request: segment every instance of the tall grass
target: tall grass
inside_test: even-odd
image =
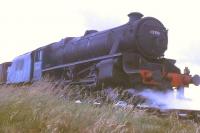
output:
[[[102,133],[106,132],[111,133],[125,132],[132,133],[161,133],[165,132],[174,133],[178,132],[183,133],[191,133],[200,132],[200,126],[192,121],[180,121],[173,115],[166,118],[161,118],[154,115],[150,115],[143,111],[134,110],[130,109],[126,109],[114,108],[112,104],[105,104],[101,106],[94,105],[87,103],[77,104],[73,101],[76,100],[68,97],[74,96],[74,93],[80,93],[75,90],[75,91],[67,86],[63,86],[57,85],[42,81],[44,82],[38,82],[31,85],[21,86],[8,86],[6,85],[0,86],[0,132],[11,133],[25,133],[29,132],[34,133],[38,132],[51,133],[60,133],[64,132],[71,133],[94,133],[92,132]]]

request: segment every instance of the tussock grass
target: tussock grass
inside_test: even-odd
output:
[[[6,85],[0,86],[0,132],[10,133],[11,132],[15,133],[22,132],[26,133],[29,132],[33,133],[40,132],[64,133],[65,132],[70,133],[74,132],[87,133],[108,133],[116,133],[120,132],[137,133],[161,133],[165,132],[182,133],[191,133],[200,132],[200,125],[191,121],[180,121],[173,115],[166,118],[162,118],[152,115],[150,115],[144,112],[130,109],[126,109],[114,108],[111,104],[107,104],[100,106],[98,106],[87,103],[78,104],[74,103],[74,99],[69,97],[74,96],[74,93],[78,93],[76,87],[73,92],[71,87],[58,84],[54,84],[43,81],[44,82],[38,82],[31,85],[21,86],[8,86]]]

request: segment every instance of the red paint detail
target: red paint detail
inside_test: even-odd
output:
[[[189,85],[192,81],[192,77],[190,75],[182,74],[172,73],[168,73],[166,76],[166,78],[170,80],[171,81],[171,85],[174,87],[186,86],[190,86]]]
[[[142,82],[146,85],[151,85],[158,86],[159,84],[159,83],[153,80],[152,77],[153,74],[152,71],[148,70],[143,70],[145,69],[141,70],[140,69],[140,74],[142,78]]]
[[[171,82],[171,86],[173,87],[188,86],[189,86],[190,83],[192,83],[192,77],[189,75],[185,74],[171,73],[167,73],[163,72],[162,74],[164,79],[169,80]],[[157,86],[162,84],[152,79],[153,71],[148,70],[144,69],[143,69],[141,70],[140,71],[140,76],[141,74],[143,84],[148,85],[152,85]]]

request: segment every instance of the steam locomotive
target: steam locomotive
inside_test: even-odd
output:
[[[13,84],[31,82],[39,80],[46,74],[53,76],[57,78],[61,78],[69,82],[69,83],[80,84],[99,86],[123,86],[139,88],[149,87],[164,91],[173,88],[187,87],[189,84],[200,85],[200,77],[197,75],[191,76],[187,68],[182,75],[179,68],[175,66],[175,60],[164,58],[164,54],[167,49],[168,43],[168,31],[158,19],[151,17],[144,17],[140,12],[133,12],[128,15],[129,21],[125,24],[118,27],[102,31],[90,30],[86,31],[84,35],[80,37],[68,37],[61,40],[22,55],[18,56],[11,62],[4,63],[0,65],[0,83]]]

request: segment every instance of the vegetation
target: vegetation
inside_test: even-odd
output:
[[[105,104],[100,106],[87,103],[75,103],[73,99],[69,100],[69,92],[69,87],[61,87],[54,84],[49,83],[42,81],[44,82],[35,83],[32,85],[20,86],[10,86],[4,85],[0,86],[0,132],[4,133],[16,133],[20,132],[24,133],[31,132],[31,133],[42,132],[62,133],[63,132],[74,133],[78,132],[85,133],[102,133],[106,132],[111,133],[125,132],[132,133],[162,133],[166,132],[173,133],[191,133],[200,132],[200,125],[192,121],[186,120],[179,120],[173,115],[166,118],[158,117],[154,115],[150,115],[143,111],[134,110],[130,108],[128,109],[117,108],[110,104]],[[62,94],[68,90],[68,93],[65,98]],[[59,89],[62,91],[57,91]]]

